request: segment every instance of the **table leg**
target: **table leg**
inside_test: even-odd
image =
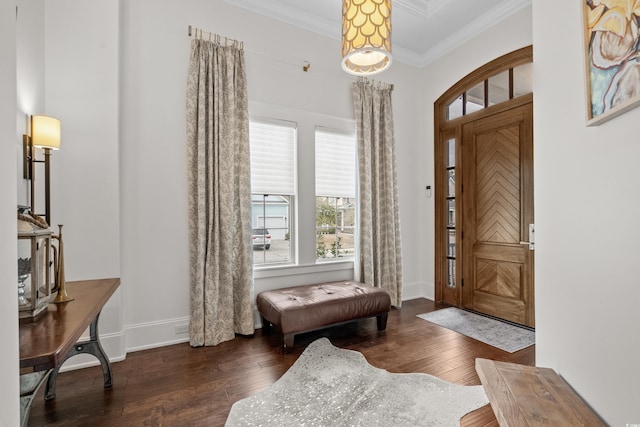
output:
[[[90,324],[90,340],[76,343],[70,350],[58,366],[54,368],[48,378],[45,393],[45,400],[50,400],[55,399],[55,393],[56,381],[59,369],[66,360],[73,356],[80,354],[90,354],[97,358],[101,365],[103,370],[104,388],[112,388],[112,376],[110,363],[100,343],[98,333],[98,323],[100,312]]]
[[[51,371],[50,369],[46,371],[41,371],[20,375],[20,405],[21,427],[27,427],[32,402],[41,385],[42,385]]]

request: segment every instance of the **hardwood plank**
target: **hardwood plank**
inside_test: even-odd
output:
[[[535,346],[510,354],[421,319],[415,315],[447,307],[424,299],[405,301],[402,308],[390,312],[386,331],[378,331],[374,318],[296,336],[295,345],[289,354],[282,354],[282,338],[276,334],[262,336],[260,329],[251,337],[240,337],[214,347],[191,348],[187,343],[130,353],[124,361],[112,364],[113,388],[106,391],[102,385],[102,370],[98,367],[65,372],[58,376],[56,400],[43,402],[43,391],[39,392],[32,406],[29,422],[30,426],[123,426],[127,425],[198,426],[223,426],[232,404],[267,387],[283,375],[310,342],[325,336],[336,346],[360,351],[372,365],[394,372],[423,372],[463,385],[479,385],[480,381],[475,370],[476,357],[534,365]],[[495,415],[488,405],[462,418],[461,426],[497,426]]]

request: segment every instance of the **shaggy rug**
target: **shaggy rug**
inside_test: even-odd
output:
[[[527,329],[504,322],[455,308],[448,308],[417,315],[421,318],[503,350],[512,353],[527,347],[535,343],[535,332]]]
[[[233,405],[225,425],[229,427],[242,426],[332,426],[459,426],[459,420],[465,414],[487,404],[488,400],[482,386],[462,386],[450,383],[433,376],[420,373],[396,374],[371,366],[360,352],[334,347],[327,338],[320,338],[309,345],[289,370],[270,387],[250,397],[238,401]]]

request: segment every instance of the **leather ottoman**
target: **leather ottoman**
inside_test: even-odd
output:
[[[292,287],[261,292],[257,297],[257,307],[262,319],[263,332],[267,332],[272,325],[284,335],[284,343],[285,349],[293,346],[295,334],[311,331],[338,324],[375,316],[377,317],[378,330],[386,329],[387,316],[391,306],[389,294],[385,290],[354,281],[340,281]]]

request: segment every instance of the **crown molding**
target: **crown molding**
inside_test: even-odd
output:
[[[432,16],[443,6],[451,0],[393,0],[393,7],[401,9],[407,13],[420,18],[427,21]]]
[[[416,52],[396,44],[392,44],[392,59],[418,68],[422,68],[471,39],[488,28],[500,22],[510,15],[531,4],[532,0],[509,0],[501,5],[489,10],[469,24],[462,27],[454,34],[425,52]],[[293,8],[276,1],[254,0],[224,0],[226,3],[258,13],[302,29],[320,34],[335,40],[340,40],[340,24],[305,11],[299,8]],[[403,9],[403,11],[427,20],[451,0],[393,0],[394,7]]]
[[[341,25],[336,26],[335,22],[304,11],[298,8],[294,8],[288,7],[279,2],[260,0],[224,0],[225,2],[269,17],[286,23],[308,31],[310,31],[335,39],[340,39]]]
[[[420,59],[414,58],[411,65],[421,68],[429,64],[445,54],[472,39],[478,34],[495,25],[514,13],[530,5],[533,0],[512,0],[490,10],[473,21],[443,41],[439,43],[421,55],[414,53]]]

